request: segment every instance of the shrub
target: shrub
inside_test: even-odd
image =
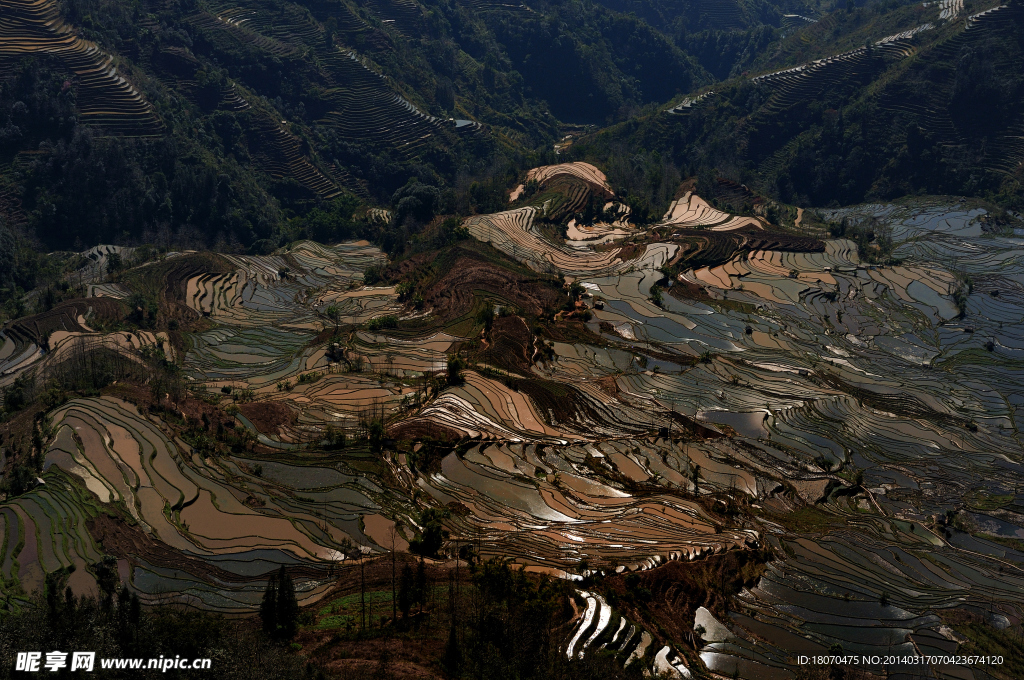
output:
[[[453,354],[448,356],[447,363],[447,378],[449,385],[457,385],[462,383],[464,379],[462,373],[466,366],[465,360],[458,356]]]
[[[384,315],[386,316],[375,317],[369,320],[366,325],[367,329],[372,332],[376,332],[385,329],[389,329],[397,327],[398,323],[398,318],[393,315]]]
[[[650,298],[653,303],[658,307],[662,307],[664,303],[664,300],[661,287],[656,285],[651,287],[650,294]]]
[[[449,516],[447,511],[430,508],[423,512],[420,519],[420,523],[423,527],[422,531],[410,541],[410,550],[415,553],[427,557],[436,556],[443,543],[448,538],[449,533],[443,526],[442,521]]]

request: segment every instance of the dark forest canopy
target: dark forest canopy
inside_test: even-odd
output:
[[[671,191],[652,175],[694,176],[706,173],[747,184],[783,203],[827,207],[929,192],[984,197],[1011,208],[1021,206],[1023,13],[1018,2],[971,24],[938,20],[928,8],[897,2],[770,2],[702,3],[546,1],[527,6],[436,1],[391,6],[331,0],[259,0],[242,28],[219,21],[217,9],[201,0],[168,3],[53,0],[72,34],[96,42],[152,112],[122,119],[94,113],[105,106],[118,115],[130,105],[84,77],[81,64],[57,55],[0,53],[0,210],[10,234],[39,250],[81,250],[102,242],[265,253],[302,235],[327,240],[360,236],[383,242],[399,235],[353,219],[366,206],[385,206],[425,224],[426,213],[463,215],[502,208],[502,196],[526,168],[567,157],[651,175],[631,187],[649,206],[662,207]],[[751,77],[837,54],[836,64],[800,83]],[[401,194],[411,179],[438,192],[441,203]],[[670,105],[698,93],[713,93],[677,114],[665,113]],[[887,47],[878,40],[916,27],[928,29]],[[574,144],[557,157],[552,148],[568,134]],[[18,14],[12,36],[32,24]],[[963,14],[989,9],[987,4],[970,2]]]

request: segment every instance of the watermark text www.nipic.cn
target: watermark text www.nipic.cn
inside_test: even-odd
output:
[[[96,670],[159,670],[163,672],[174,669],[179,670],[207,670],[211,668],[211,659],[207,658],[194,659],[177,657],[141,658],[100,658],[97,666],[95,652],[69,652],[54,651],[49,653],[35,652],[18,652],[16,658],[15,671],[30,672],[55,672],[65,669],[72,671],[92,672]]]
[[[929,665],[963,665],[967,666],[986,665],[1002,665],[1004,661],[1003,656],[971,655],[816,655],[812,656],[799,656],[797,660],[799,665],[841,665],[856,666]]]

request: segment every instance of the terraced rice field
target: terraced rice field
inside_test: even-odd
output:
[[[761,220],[757,218],[733,216],[712,207],[708,203],[692,192],[687,192],[683,197],[673,202],[662,219],[662,224],[674,226],[694,228],[707,228],[714,231],[730,231],[746,227],[763,228]]]
[[[588,163],[576,162],[532,169],[526,176],[527,181],[536,181],[540,188],[528,205],[498,213],[471,217],[462,225],[474,236],[537,271],[566,275],[572,277],[615,276],[635,271],[653,271],[672,260],[680,250],[676,244],[647,241],[638,254],[636,248],[614,249],[608,245],[629,238],[642,238],[646,233],[630,225],[628,208],[612,200],[604,202],[605,211],[618,206],[618,215],[613,222],[596,222],[591,225],[578,224],[575,218],[568,219],[565,240],[551,239],[543,234],[536,222],[541,218],[554,219],[560,215],[571,216],[582,207],[590,195],[611,199],[614,195],[603,173]],[[762,230],[767,223],[760,218],[735,216],[712,207],[695,193],[687,192],[683,197],[673,202],[655,229],[667,227],[724,232]],[[526,185],[519,185],[510,195],[510,202],[515,203],[523,194]]]
[[[480,444],[459,457],[452,453],[443,460],[440,472],[420,477],[419,486],[441,503],[456,502],[469,513],[459,520],[459,532],[475,540],[485,554],[514,557],[518,563],[538,567],[563,565],[587,556],[592,564],[611,571],[647,569],[670,560],[690,560],[757,543],[757,532],[715,529],[714,523],[699,504],[672,496],[668,488],[693,488],[688,474],[692,465],[708,464],[707,490],[735,485],[753,490],[753,478],[739,478],[722,466],[719,472],[707,451],[681,449],[664,440],[609,441],[596,445],[544,445],[508,440],[512,443]],[[618,471],[639,484],[656,481],[666,488],[666,494],[637,497],[623,490],[621,483],[609,484],[584,463],[589,455],[598,458],[610,481]]]
[[[578,589],[575,597],[583,602],[585,609],[574,620],[574,631],[565,648],[567,658],[583,658],[591,650],[601,650],[611,653],[626,667],[645,657],[653,642],[651,634],[615,611],[601,595]],[[650,670],[645,669],[645,673],[653,673],[658,677],[690,677],[690,672],[682,658],[670,646],[663,646],[654,656],[654,661]]]
[[[130,583],[152,601],[177,595],[193,598],[212,608],[231,610],[250,606],[260,596],[254,579],[279,563],[309,565],[309,574],[300,587],[305,599],[317,597],[324,584],[321,565],[339,558],[334,546],[347,537],[367,545],[371,541],[361,533],[359,518],[380,508],[370,497],[384,491],[353,476],[330,469],[305,468],[267,462],[265,476],[254,476],[251,464],[199,459],[182,441],[169,439],[163,432],[158,418],[143,416],[134,406],[112,398],[75,400],[53,413],[56,435],[46,455],[46,467],[62,470],[58,476],[47,475],[47,484],[13,502],[3,514],[5,521],[15,521],[34,538],[19,550],[8,541],[4,563],[19,565],[23,586],[34,582],[44,572],[74,563],[81,567],[98,562],[103,555],[92,537],[98,534],[105,548],[114,548],[104,531],[88,523],[106,505],[119,505],[139,523],[133,535],[119,537],[116,543],[132,542]],[[208,581],[211,572],[227,571],[217,579],[230,581],[217,587]],[[83,567],[81,588],[96,588]],[[85,489],[59,480],[79,479]],[[249,505],[247,499],[261,499]]]
[[[696,609],[694,651],[670,644],[651,623],[633,620],[588,586],[574,600],[578,612],[561,652],[576,657],[604,648],[621,660],[684,676],[699,662],[720,676],[792,678],[795,654],[842,649],[867,655],[960,648],[942,616],[957,607],[1004,627],[1024,620],[1020,549],[1020,445],[1024,294],[1020,236],[991,230],[980,208],[927,202],[822,210],[821,217],[888,230],[899,265],[876,264],[850,240],[786,241],[770,227],[697,239],[756,238],[758,244],[714,264],[686,269],[669,283],[658,268],[682,248],[676,243],[646,243],[627,259],[585,243],[555,243],[534,222],[543,207],[534,204],[466,221],[470,233],[537,271],[560,271],[586,290],[588,333],[552,340],[523,324],[525,365],[498,371],[482,362],[466,369],[461,382],[436,389],[449,355],[467,344],[465,314],[440,327],[431,310],[401,304],[393,287],[364,286],[363,272],[386,258],[366,242],[327,247],[303,241],[270,256],[224,256],[216,272],[190,269],[180,282],[184,304],[207,325],[190,335],[183,366],[216,397],[223,389],[252,390],[233,422],[256,433],[256,445],[211,458],[183,440],[158,416],[112,396],[75,399],[53,410],[44,485],[0,505],[0,572],[6,584],[39,585],[47,571],[74,564],[79,592],[96,588],[88,567],[109,553],[120,557],[120,574],[149,601],[176,599],[227,612],[255,607],[265,575],[280,564],[292,565],[303,602],[317,602],[351,541],[373,555],[389,550],[392,526],[402,547],[414,537],[422,506],[448,508],[451,537],[535,571],[575,579],[584,559],[594,574],[656,574],[659,568],[766,547],[773,559],[723,610]],[[117,302],[99,296],[8,327],[0,353],[6,381],[56,358],[73,342],[106,342],[126,353],[167,340],[157,335],[91,333],[88,307]],[[721,225],[735,219],[690,195],[673,207],[658,233]],[[355,438],[378,416],[386,422],[385,436],[414,441],[371,454],[364,443],[328,452],[321,447],[328,424]],[[727,521],[726,498],[748,509],[743,522]],[[115,530],[107,510],[132,518],[134,525]],[[938,519],[959,508],[955,527]],[[289,414],[268,426],[264,413]],[[611,229],[643,233],[625,222]]]
[[[79,37],[61,18],[56,3],[49,0],[5,0],[0,6],[0,70],[28,56],[47,54],[58,58],[74,76],[76,104],[82,123],[95,126],[107,134],[131,136],[153,136],[163,134],[163,125],[149,103],[123,75],[119,75],[114,58],[100,50],[96,45]]]
[[[355,429],[368,404],[379,403],[392,411],[412,389],[386,387],[377,378],[345,372],[356,364],[368,371],[396,375],[419,375],[442,364],[451,339],[424,343],[392,343],[386,338],[361,333],[351,336],[349,346],[338,356],[330,355],[324,344],[309,344],[318,332],[333,325],[358,326],[375,317],[401,312],[393,289],[361,286],[363,270],[384,260],[379,250],[362,243],[349,243],[327,248],[311,242],[301,242],[285,254],[263,257],[228,257],[235,270],[225,274],[201,274],[188,279],[186,298],[188,306],[216,323],[216,328],[195,335],[186,362],[194,378],[212,389],[231,388],[252,389],[258,397],[281,401],[296,413],[301,426],[312,426],[313,437],[325,421]],[[325,318],[324,311],[331,306],[339,311],[336,319]],[[290,431],[285,440],[294,441],[300,434]],[[300,376],[317,376],[311,382],[300,382]],[[261,438],[269,434],[278,442],[280,433],[261,433]]]
[[[387,310],[381,298],[388,298],[394,294],[386,289],[356,292],[351,286],[361,281],[364,269],[385,261],[379,250],[364,242],[342,244],[329,248],[306,240],[296,245],[286,254],[267,256],[226,256],[236,270],[227,274],[203,274],[192,277],[187,283],[186,304],[202,315],[233,326],[265,327],[275,325],[312,330],[314,326],[315,310],[335,304],[343,305],[350,323],[359,323]],[[314,309],[297,303],[313,302]]]
[[[946,20],[955,19],[963,10],[964,5],[963,0],[940,0],[936,3],[924,3],[924,6],[937,5],[939,12],[939,20]]]
[[[158,349],[167,357],[173,359],[176,355],[165,334],[146,331],[124,331],[105,333],[95,331],[89,325],[89,320],[110,300],[96,300],[94,304],[86,304],[81,301],[60,305],[47,313],[19,320],[0,333],[0,386],[9,386],[19,375],[38,369],[44,377],[49,371],[60,370],[61,364],[83,353],[103,349],[116,353],[141,366],[143,362],[137,353],[145,348]]]
[[[830,85],[861,71],[869,71],[873,68],[871,62],[875,59],[899,59],[908,57],[914,52],[910,40],[918,33],[930,30],[935,26],[926,23],[904,32],[885,37],[872,43],[871,49],[864,47],[797,66],[792,68],[753,77],[752,82],[769,86],[777,91],[773,99],[773,110],[781,110],[806,101]]]
[[[575,248],[568,245],[554,243],[546,239],[534,225],[534,219],[539,210],[531,205],[522,208],[489,215],[476,216],[468,219],[464,225],[471,235],[539,271],[560,272],[572,275],[605,273],[610,274],[635,266],[636,262],[625,262],[617,256],[617,251],[598,252],[587,246]],[[663,244],[648,245],[640,261],[657,262],[659,266],[668,260],[675,251],[675,246]]]
[[[577,280],[605,304],[594,311],[593,330],[609,323],[615,335],[645,347],[674,348],[689,359],[709,350],[718,356],[708,363],[656,359],[639,366],[634,354],[555,342],[555,358],[533,370],[582,391],[587,383],[612,376],[616,382],[615,417],[577,429],[562,421],[557,436],[539,429],[525,438],[522,426],[482,400],[451,398],[437,415],[463,431],[497,441],[446,465],[430,482],[440,500],[456,499],[470,509],[468,535],[481,531],[490,541],[523,542],[505,553],[549,559],[555,549],[602,554],[625,568],[643,567],[643,562],[626,563],[631,546],[565,523],[562,533],[530,529],[528,541],[519,525],[489,516],[486,500],[530,493],[509,490],[517,477],[542,490],[551,473],[581,474],[579,467],[558,467],[537,450],[570,452],[576,444],[557,444],[587,431],[613,437],[630,421],[628,403],[648,429],[669,427],[669,412],[681,413],[732,435],[731,443],[691,447],[678,458],[700,466],[709,488],[741,489],[755,499],[768,499],[774,483],[785,483],[807,501],[828,496],[829,484],[845,483],[825,471],[842,463],[864,470],[869,497],[853,503],[838,497],[823,506],[846,530],[827,539],[797,538],[769,521],[761,538],[786,553],[722,626],[720,639],[707,638],[700,657],[714,672],[742,677],[790,677],[795,650],[827,650],[834,644],[871,654],[907,648],[950,650],[958,645],[937,617],[924,611],[965,606],[1001,626],[1022,620],[1019,584],[1011,578],[987,589],[981,584],[1024,560],[1020,551],[952,529],[946,534],[929,528],[932,517],[965,497],[979,500],[972,516],[994,536],[1017,536],[1016,524],[983,513],[988,498],[1000,498],[997,514],[1016,511],[1022,405],[1018,397],[1023,295],[1018,238],[985,233],[980,210],[913,204],[865,207],[828,213],[827,218],[873,219],[892,226],[899,266],[867,264],[850,241],[831,240],[820,254],[754,250],[724,264],[683,272],[677,285],[699,287],[707,296],[666,297],[662,308],[650,302],[650,288],[659,275],[644,269],[605,277],[580,275]],[[615,459],[604,443],[595,448],[623,474],[642,479],[653,470],[643,458]],[[572,501],[520,509],[540,525],[551,510],[574,520]],[[660,483],[690,485],[686,466],[661,465]],[[799,460],[824,460],[820,475],[798,477]],[[792,466],[777,482],[768,469]],[[968,279],[973,283],[964,303],[956,302]],[[572,494],[568,475],[557,491]],[[656,544],[672,545],[673,537],[662,534]],[[630,525],[628,536],[642,536],[640,528]]]
[[[213,39],[233,45],[253,46],[282,58],[312,50],[316,55],[320,75],[327,85],[323,94],[330,108],[318,124],[333,128],[344,137],[387,146],[404,158],[413,158],[424,149],[427,143],[449,128],[460,133],[473,133],[480,126],[469,120],[463,127],[424,113],[392,88],[383,77],[367,66],[359,55],[351,49],[327,44],[324,28],[318,21],[333,19],[338,28],[350,36],[361,35],[363,41],[377,39],[367,24],[342,3],[322,2],[312,5],[312,16],[300,5],[275,5],[258,2],[241,5],[220,1],[210,3],[211,12],[196,13],[189,20]],[[315,168],[306,168],[307,159],[294,153],[295,138],[284,139],[276,125],[268,126],[265,133],[269,147],[268,160],[272,171],[292,174],[319,194],[330,197],[332,190],[324,182],[330,182]],[[418,34],[423,20],[417,4],[398,0],[382,0],[368,8],[389,27],[411,36]],[[339,173],[341,183],[358,192],[366,190],[346,173]]]
[[[734,326],[719,314],[687,315],[698,331],[711,320],[734,346],[719,345],[721,367],[696,366],[679,376],[639,374],[629,379],[630,392],[658,394],[658,401],[793,455],[849,462],[864,470],[872,500],[853,506],[834,500],[826,506],[850,528],[827,542],[804,538],[790,544],[769,527],[768,542],[786,541],[788,555],[743,600],[744,612],[735,612],[722,639],[710,639],[700,656],[713,671],[745,677],[787,677],[794,651],[828,649],[833,643],[868,654],[922,646],[935,650],[956,647],[935,616],[922,616],[921,611],[968,605],[992,620],[1020,620],[1019,585],[1010,580],[982,593],[979,580],[1023,559],[1019,552],[954,531],[948,537],[926,529],[927,518],[972,489],[1016,489],[1002,463],[1016,457],[1020,412],[1013,387],[1020,379],[1015,355],[1021,347],[1017,294],[1019,247],[1014,238],[983,237],[978,212],[938,206],[872,206],[836,213],[853,219],[868,215],[892,224],[902,266],[863,265],[849,242],[831,241],[822,255],[755,252],[724,265],[684,273],[680,280],[701,286],[714,299],[751,305]],[[952,297],[965,272],[987,288],[968,296],[963,320]],[[1002,524],[988,522],[993,534],[1006,535]],[[881,510],[883,518],[855,518]],[[751,634],[771,644],[750,644]],[[812,631],[813,641],[793,646]],[[991,351],[980,348],[991,337]]]
[[[569,175],[582,180],[596,189],[610,195],[614,195],[609,186],[605,174],[591,164],[582,162],[572,162],[563,164],[547,166],[531,169],[527,174],[527,181],[535,181],[542,185],[547,181],[559,175]]]
[[[341,473],[335,468],[299,467],[262,460],[258,463],[204,458],[167,430],[161,419],[115,398],[75,399],[51,414],[53,436],[46,453],[46,484],[2,507],[5,532],[24,539],[3,542],[3,578],[29,589],[42,585],[43,573],[73,564],[79,567],[72,584],[83,593],[97,589],[88,566],[99,562],[106,551],[122,556],[121,575],[149,601],[182,599],[226,612],[249,608],[258,600],[263,575],[283,563],[305,571],[299,587],[303,600],[315,599],[328,586],[327,568],[344,554],[338,550],[346,539],[368,547],[382,539],[376,518],[389,493],[361,475]],[[328,323],[320,311],[333,304],[343,310],[337,322],[356,326],[379,314],[398,311],[393,290],[361,286],[364,269],[384,261],[380,251],[360,242],[329,248],[305,241],[278,255],[263,258],[230,256],[226,261],[237,269],[226,275],[198,274],[181,281],[186,306],[215,323],[213,329],[194,335],[184,363],[195,379],[214,389],[226,384],[276,398],[299,415],[296,428],[259,435],[273,449],[287,450],[287,442],[321,431],[326,421],[355,429],[368,404],[376,401],[393,410],[409,391],[383,386],[372,371],[385,369],[388,339],[362,334],[349,353],[360,356],[368,372],[343,374],[329,364],[324,347],[307,345]],[[145,332],[96,333],[88,327],[92,306],[82,303],[10,327],[0,351],[6,385],[29,369],[58,365],[67,353],[101,345],[130,358],[147,345],[160,344],[169,359],[176,354],[164,335]],[[388,369],[416,373],[442,362],[453,339],[442,334],[425,343],[409,344],[406,358],[387,357]],[[135,521],[137,527],[124,536],[105,523],[103,512],[116,510]],[[314,371],[320,379],[301,383],[297,377]],[[296,385],[284,393],[274,385],[283,380]],[[79,538],[54,528],[72,525]],[[66,502],[53,494],[78,494]],[[238,422],[254,427],[241,413]]]
[[[871,45],[778,71],[750,77],[751,82],[765,88],[769,100],[751,120],[769,122],[788,112],[800,112],[806,103],[815,99],[828,89],[866,77],[874,77],[894,62],[903,61],[916,54],[915,40],[918,35],[943,25],[955,24],[964,28],[951,37],[939,41],[921,53],[920,62],[907,64],[909,68],[927,69],[929,87],[908,97],[904,86],[889,85],[882,79],[879,83],[878,106],[890,116],[910,115],[924,122],[921,126],[947,146],[973,144],[963,136],[953,118],[947,102],[956,85],[951,73],[942,73],[928,65],[980,48],[990,40],[1001,40],[1017,31],[1022,10],[1019,4],[1009,3],[991,7],[964,17],[964,4],[959,0],[922,3],[933,19],[911,29],[873,41]],[[1011,175],[1019,170],[1024,160],[1024,131],[1019,123],[1011,123],[989,135],[992,140],[985,155],[984,166],[995,173]],[[792,145],[787,145],[763,162],[761,171],[769,175],[779,169],[782,157],[793,151]],[[1012,68],[1009,54],[993,54],[992,68]],[[672,114],[687,114],[698,99],[690,99],[667,111]],[[823,32],[833,27],[833,19],[826,17],[814,27]]]
[[[668,113],[678,115],[688,115],[694,108],[707,99],[714,96],[715,92],[709,91],[693,97],[686,97],[677,105],[667,110]]]
[[[249,133],[255,140],[254,160],[269,175],[276,178],[291,177],[322,199],[329,199],[339,196],[342,192],[340,187],[328,173],[316,167],[302,150],[302,141],[271,117],[253,112],[246,114],[249,119]],[[350,188],[355,188],[353,183],[349,177]]]

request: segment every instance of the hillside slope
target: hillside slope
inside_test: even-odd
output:
[[[1024,57],[1024,7],[1017,1],[968,15],[940,19],[940,7],[912,7],[875,17],[827,18],[825,30],[809,25],[800,35],[782,42],[773,57],[761,61],[777,70],[736,77],[670,108],[613,126],[575,145],[573,152],[581,157],[613,157],[626,147],[660,153],[692,174],[711,171],[765,190],[783,201],[805,205],[837,205],[923,193],[986,196],[1009,205],[1019,205],[1024,153],[1024,76],[1018,67]],[[826,52],[833,43],[850,47],[844,52]]]

